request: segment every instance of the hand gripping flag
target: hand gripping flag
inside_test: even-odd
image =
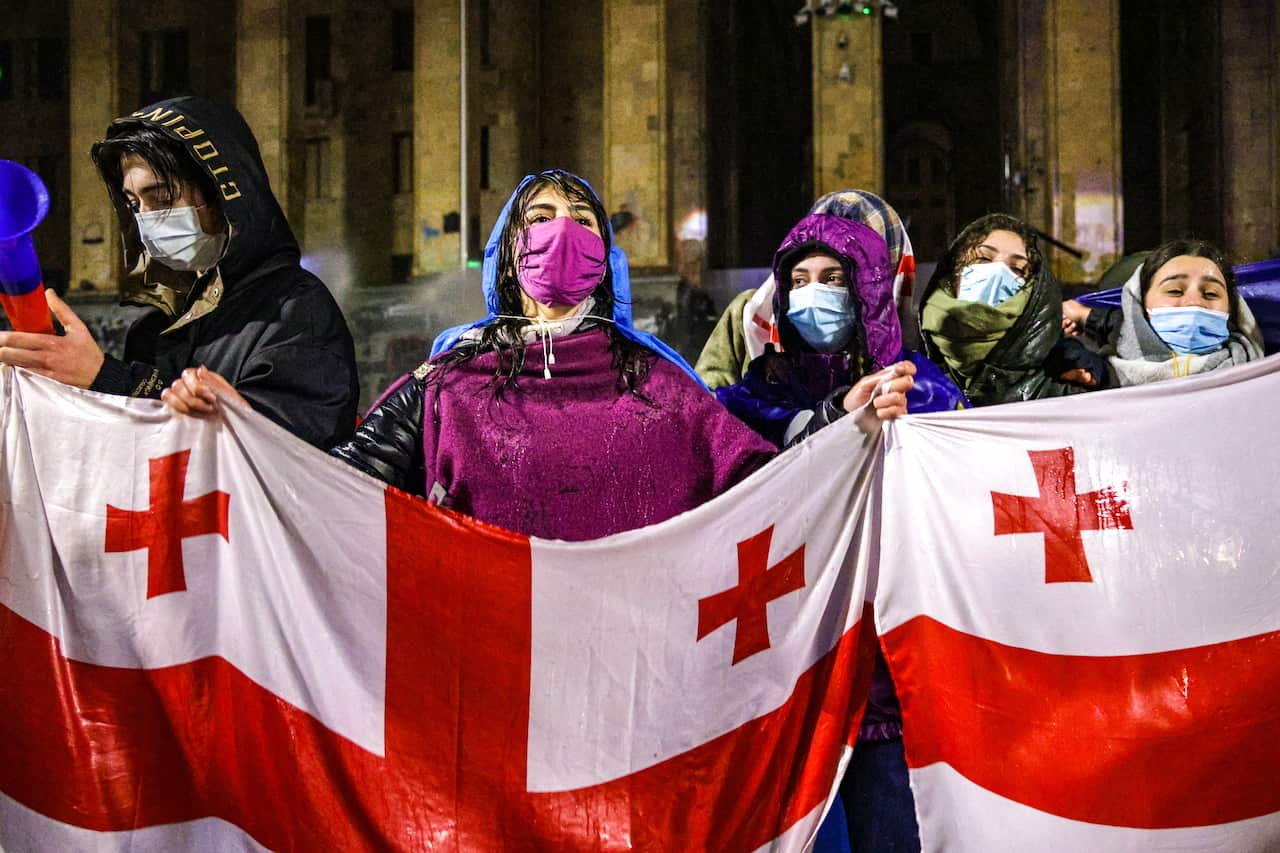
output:
[[[1272,433],[1280,417],[1280,362],[1270,359],[1189,379],[1079,397],[904,419],[886,431],[883,547],[875,601],[877,626],[902,703],[907,756],[925,850],[992,851],[1280,850],[1280,536],[1277,531],[1280,460]]]
[[[0,368],[0,849],[175,850],[802,850],[816,831],[855,732],[869,673],[871,633],[860,631],[877,520],[869,510],[879,456],[850,423],[833,427],[717,500],[663,524],[588,543],[542,542],[486,526],[387,488],[307,446],[255,414],[229,407],[214,421],[177,417],[156,403],[77,391],[13,368]]]

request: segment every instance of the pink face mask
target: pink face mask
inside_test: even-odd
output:
[[[517,278],[524,291],[535,301],[547,306],[574,306],[586,299],[603,278],[605,270],[605,252],[603,238],[568,217],[557,217],[551,220],[530,225],[520,239],[517,261]]]

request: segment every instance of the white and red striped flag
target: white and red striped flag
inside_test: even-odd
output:
[[[330,849],[559,850],[566,849],[801,850],[816,831],[861,711],[871,649],[861,623],[875,519],[868,510],[879,455],[849,424],[838,425],[766,467],[730,494],[661,525],[585,544],[538,541],[482,525],[398,493],[303,444],[255,414],[234,410],[208,422],[174,416],[156,403],[76,391],[19,370],[0,366],[0,850]]]
[[[1280,362],[1269,358],[1243,367],[1108,393],[904,419],[890,426],[885,446],[882,547],[876,602],[876,623],[902,700],[907,757],[925,851],[1112,851],[1167,850],[1276,851],[1280,845],[1280,463],[1273,433],[1280,416]]]

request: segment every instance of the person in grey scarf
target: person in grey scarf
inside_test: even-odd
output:
[[[1237,293],[1233,271],[1222,250],[1203,240],[1180,238],[1157,247],[1130,276],[1123,288],[1119,323],[1113,314],[1105,324],[1085,309],[1078,321],[1089,328],[1110,327],[1111,333],[1103,351],[1108,357],[1108,365],[1118,385],[1128,386],[1169,379],[1248,362],[1263,356],[1262,335],[1246,302]]]

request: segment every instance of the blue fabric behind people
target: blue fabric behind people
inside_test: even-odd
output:
[[[652,350],[660,356],[681,368],[705,390],[706,385],[684,358],[664,342],[652,334],[634,329],[633,325],[629,265],[625,252],[613,243],[612,225],[609,229],[609,263],[613,278],[614,305],[613,318],[616,328],[626,337]],[[500,313],[497,290],[499,242],[510,211],[511,202],[525,185],[535,178],[528,174],[517,187],[500,212],[485,246],[482,273],[482,283],[488,314],[484,318],[452,327],[439,334],[433,342],[430,354],[431,358],[451,349],[468,330],[485,325]]]

